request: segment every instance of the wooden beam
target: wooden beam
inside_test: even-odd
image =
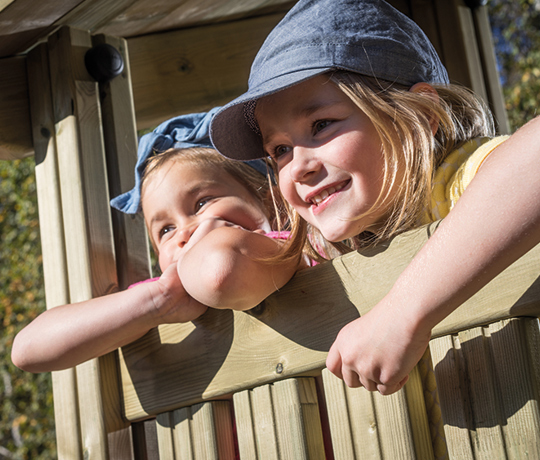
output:
[[[12,58],[0,59],[0,160],[10,160],[27,157],[33,154],[32,133],[30,118],[26,63],[26,57],[16,57]]]
[[[211,310],[193,323],[165,325],[151,331],[141,339],[122,349],[121,354],[124,405],[127,419],[134,420],[281,379],[307,373],[318,373],[325,365],[326,355],[338,332],[345,324],[369,311],[389,290],[399,275],[433,232],[437,223],[398,237],[387,246],[362,253],[352,253],[327,263],[299,272],[287,285],[256,308],[248,312]],[[540,246],[537,246],[500,275],[437,326],[433,331],[434,337],[516,316],[538,316],[540,312],[540,284],[539,278]]]
[[[267,35],[282,17],[282,13],[250,19],[139,37],[128,39],[134,98],[138,129],[152,128],[164,120],[183,113],[203,111],[228,102],[246,90],[249,72],[252,61]]]

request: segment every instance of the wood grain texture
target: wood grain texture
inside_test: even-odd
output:
[[[254,57],[267,35],[283,15],[275,14],[229,23],[213,25],[132,38],[128,40],[133,81],[133,91],[137,116],[137,129],[152,128],[166,119],[185,113],[203,111],[218,105],[222,105],[246,91],[250,67]]]
[[[48,309],[69,303],[70,299],[64,239],[64,234],[56,142],[47,44],[42,44],[34,49],[28,56],[28,79],[29,97],[32,110],[32,131],[36,164],[35,172],[40,224],[41,247],[42,253],[46,304]],[[57,455],[60,460],[82,460],[82,455],[76,374],[74,368],[52,373],[54,406],[57,444]]]
[[[211,311],[193,323],[162,326],[122,350],[121,364],[125,410],[128,419],[136,419],[177,407],[304,373],[319,372],[325,365],[326,355],[338,332],[347,323],[370,310],[388,291],[401,272],[435,229],[437,223],[398,237],[386,246],[362,254],[352,253],[325,264],[299,272],[285,287],[271,296],[259,307],[249,312]],[[540,247],[536,247],[510,267],[438,325],[432,333],[435,337],[514,316],[537,315],[540,311],[540,282],[538,278],[540,263]]]
[[[536,458],[540,456],[537,440],[540,436],[538,378],[537,372],[539,332],[537,319],[523,318],[513,318],[433,340],[431,346],[435,366],[447,443],[450,458],[480,459],[497,458]]]

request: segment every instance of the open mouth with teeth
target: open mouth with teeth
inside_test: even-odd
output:
[[[348,181],[332,186],[324,190],[319,194],[312,197],[311,198],[310,200],[313,205],[317,206],[320,204],[327,198],[333,194],[343,189],[348,183]]]

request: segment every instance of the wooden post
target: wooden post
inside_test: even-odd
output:
[[[41,44],[30,52],[27,58],[29,95],[31,103],[32,129],[36,163],[35,171],[39,211],[45,289],[47,309],[68,303],[70,299],[68,281],[60,189],[54,118],[52,104],[47,44]],[[52,373],[58,459],[74,459],[82,459],[76,380],[75,369],[68,370]]]
[[[81,301],[115,291],[117,287],[116,262],[109,199],[101,109],[97,82],[90,77],[84,65],[85,52],[93,45],[89,33],[74,29],[62,28],[50,37],[48,43],[39,47],[29,58],[29,77],[32,94],[31,98],[34,141],[36,148],[38,195],[42,223],[45,277],[48,307]],[[55,401],[58,429],[58,458],[126,459],[133,458],[129,425],[121,416],[116,363],[114,353],[79,365],[77,369],[55,374]],[[134,129],[133,124],[129,135],[133,138]],[[130,149],[137,142],[131,142]]]

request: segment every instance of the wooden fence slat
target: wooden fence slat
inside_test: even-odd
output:
[[[279,446],[272,399],[271,385],[263,385],[252,389],[253,419],[253,424],[255,428],[257,443],[257,448],[260,458],[272,460],[277,460],[281,459],[279,451]]]
[[[465,372],[463,359],[459,342],[454,343],[454,338],[450,335],[431,340],[430,347],[438,388],[445,434],[448,449],[449,457],[470,460],[474,458],[468,427],[472,425],[468,393],[464,384]]]
[[[173,431],[172,433],[173,426],[170,412],[165,412],[167,413],[158,414],[156,418],[156,427],[158,443],[159,456],[160,460],[176,460],[173,439]]]
[[[176,456],[176,460],[193,460],[195,459],[193,451],[193,440],[191,432],[191,425],[192,415],[190,407],[183,408],[172,411],[173,437],[174,448]]]
[[[292,458],[297,459],[324,459],[325,453],[317,398],[314,379],[303,378],[299,379],[287,379],[272,384],[272,397],[281,458],[286,459]]]
[[[365,458],[386,459],[415,459],[434,458],[420,375],[416,369],[411,373],[409,381],[404,389],[390,396],[383,396],[377,393],[371,393],[362,388],[348,388],[341,380],[334,376],[327,370],[323,370],[323,378],[335,459],[361,459]]]
[[[430,347],[434,360],[448,449],[450,458],[477,459],[502,458],[535,458],[540,456],[537,440],[540,436],[540,422],[538,383],[538,362],[540,338],[537,319],[513,318],[470,330],[463,331],[453,336],[442,337],[431,341]]]
[[[369,433],[366,440],[360,443],[372,459],[380,459],[380,449],[375,431],[373,427],[375,417],[371,409],[368,414],[363,413],[365,408],[373,409],[371,404],[355,404],[357,410],[350,413],[348,406],[349,399],[346,395],[344,382],[335,376],[325,368],[322,372],[322,377],[332,443],[334,456],[335,460],[348,460],[357,458],[355,453],[358,448],[353,441],[358,437],[362,437],[365,433]],[[358,419],[364,422],[364,425],[355,423]],[[370,398],[369,394],[365,393],[361,393],[361,395]],[[376,447],[372,448],[375,442]]]
[[[500,390],[494,378],[491,353],[489,346],[489,330],[485,328],[475,328],[470,330],[460,332],[458,336],[461,343],[461,348],[466,364],[468,379],[470,383],[470,400],[471,408],[474,418],[474,429],[471,434],[475,458],[482,459],[505,458],[504,440],[501,427],[500,400]]]
[[[232,420],[230,409],[229,402],[225,401],[212,401],[192,406],[192,435],[194,450],[194,458],[197,460],[234,460],[235,454],[233,435]]]
[[[255,428],[253,424],[253,418],[251,398],[251,390],[245,390],[235,393],[233,396],[235,419],[239,452],[240,458],[243,459],[258,458],[258,453],[255,432]]]
[[[527,347],[527,330],[535,333],[533,328],[527,328],[526,323],[530,322],[538,324],[537,320],[521,318],[502,321],[489,326],[491,348],[493,353],[494,369],[494,377],[498,382],[498,386],[501,396],[501,418],[505,449],[508,459],[521,459],[525,454],[532,458],[540,458],[540,448],[538,440],[540,434],[539,413],[539,397],[535,392],[531,369],[530,361],[539,359],[538,355],[531,356]]]

